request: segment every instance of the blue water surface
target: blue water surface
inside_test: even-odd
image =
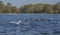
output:
[[[60,35],[60,14],[0,14],[0,35]],[[10,22],[18,22],[19,21],[23,21],[18,24],[12,23]]]

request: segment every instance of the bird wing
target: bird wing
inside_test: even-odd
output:
[[[12,23],[18,23],[16,22],[9,22]]]

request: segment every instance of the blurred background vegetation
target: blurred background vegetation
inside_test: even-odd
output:
[[[30,4],[22,6],[18,8],[17,7],[12,5],[12,4],[8,2],[6,5],[1,1],[0,2],[0,13],[40,13],[53,14],[59,14],[60,12],[60,2],[57,3],[52,5],[50,4]]]

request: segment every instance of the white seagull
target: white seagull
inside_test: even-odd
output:
[[[18,25],[23,21],[18,21],[18,22],[11,21],[10,23],[13,23]]]

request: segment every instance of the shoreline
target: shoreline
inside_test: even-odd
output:
[[[1,14],[49,14],[49,13],[0,13]],[[51,13],[50,14],[54,14],[55,13]]]
[[[15,13],[0,13],[0,15],[60,15],[60,14],[49,14],[43,13],[39,14],[35,13],[17,13],[19,14]]]

